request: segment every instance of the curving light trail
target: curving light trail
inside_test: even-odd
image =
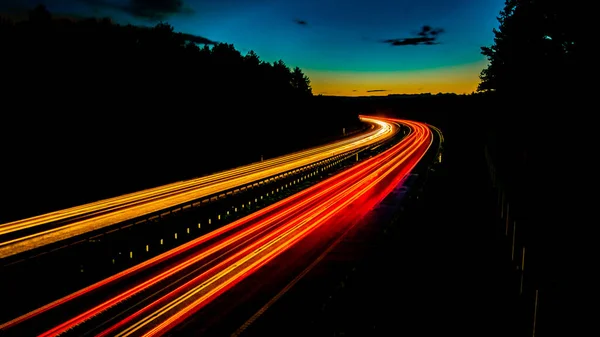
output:
[[[54,311],[59,310],[67,304],[87,303],[81,299],[90,292],[106,294],[102,298],[68,319],[43,332],[38,336],[56,336],[82,328],[92,330],[96,336],[155,336],[163,334],[205,306],[218,296],[229,289],[319,228],[331,225],[339,215],[357,202],[365,209],[373,205],[387,195],[414,167],[428,150],[433,139],[430,128],[426,124],[404,120],[374,119],[380,122],[392,124],[399,123],[409,127],[410,133],[403,140],[386,151],[364,161],[343,172],[290,197],[170,251],[20,317],[1,326],[0,331],[15,328],[29,321],[33,322]],[[129,279],[141,271],[160,264],[164,266],[161,271],[140,279],[137,283],[120,289],[118,285],[122,279]],[[354,208],[357,217],[360,213]]]
[[[333,156],[374,144],[394,135],[398,130],[393,124],[365,116],[360,118],[372,126],[368,132],[347,139],[303,151],[221,172],[195,179],[170,184],[125,195],[53,212],[21,220],[0,224],[0,259],[42,246],[139,217],[238,187],[247,185],[257,181],[324,160]]]

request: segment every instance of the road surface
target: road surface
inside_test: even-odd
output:
[[[411,129],[410,134],[393,147],[301,192],[167,252],[6,323],[0,326],[0,331],[10,335],[28,335],[51,336],[62,335],[129,336],[152,336],[164,334],[260,269],[300,242],[305,242],[317,231],[351,221],[353,217],[359,217],[381,200],[410,172],[428,150],[432,141],[431,131],[426,124],[409,121],[398,121]],[[394,121],[380,121],[390,124]]]
[[[288,171],[308,165],[328,158],[335,154],[339,154],[377,143],[395,134],[398,130],[393,124],[385,121],[361,116],[362,120],[373,126],[368,132],[343,140],[307,150],[194,179],[166,185],[129,194],[37,216],[0,225],[0,259],[102,228],[133,219],[237,187],[242,186]]]

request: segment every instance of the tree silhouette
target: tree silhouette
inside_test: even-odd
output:
[[[40,5],[36,6],[34,9],[29,11],[29,20],[31,23],[38,24],[47,24],[51,22],[52,17],[50,13],[46,8],[46,7],[40,4]]]
[[[489,66],[481,72],[478,92],[489,93],[492,101],[484,110],[487,121],[489,138],[493,140],[498,153],[503,153],[504,161],[515,167],[515,171],[520,170],[526,157],[529,165],[533,165],[533,157],[543,158],[540,152],[549,142],[548,128],[541,125],[553,123],[548,113],[559,111],[582,112],[582,108],[575,108],[583,99],[581,85],[587,72],[581,49],[584,21],[577,14],[578,6],[554,0],[507,0],[498,18],[499,28],[494,30],[494,45],[482,48],[482,54],[488,58]],[[538,164],[543,167],[543,159]]]
[[[256,69],[259,66],[261,62],[259,56],[252,50],[251,49],[244,57],[244,61],[247,65],[248,67]]]
[[[291,75],[292,87],[302,94],[308,95],[312,95],[312,90],[310,84],[310,80],[302,71],[299,67],[295,67]]]
[[[204,37],[175,32],[172,26],[164,22],[150,28],[116,24],[109,19],[77,19],[55,18],[41,5],[30,11],[29,19],[23,21],[0,19],[0,46],[4,66],[2,73],[4,110],[0,117],[0,150],[6,163],[0,182],[7,192],[21,180],[26,186],[12,188],[16,196],[10,210],[25,206],[25,212],[33,212],[28,201],[19,201],[19,192],[25,199],[28,188],[47,191],[66,190],[71,203],[75,204],[110,195],[188,178],[257,160],[263,155],[267,158],[314,145],[326,138],[341,135],[342,127],[361,126],[356,113],[347,113],[324,106],[311,95],[309,78],[299,69],[291,70],[283,61],[265,62],[254,51],[243,55],[231,44],[217,43]]]
[[[559,268],[571,260],[569,243],[570,225],[578,212],[571,206],[580,201],[575,198],[556,198],[557,195],[566,196],[584,195],[577,190],[586,183],[565,179],[560,185],[548,183],[564,174],[564,166],[557,163],[558,153],[568,154],[569,166],[578,172],[586,166],[573,165],[573,158],[586,156],[574,154],[587,143],[581,140],[583,133],[569,132],[557,136],[554,130],[561,125],[560,117],[567,115],[565,120],[578,122],[587,119],[574,116],[589,114],[583,105],[586,100],[587,89],[594,86],[583,84],[589,81],[591,61],[584,60],[583,45],[590,43],[590,21],[581,14],[585,6],[577,1],[539,0],[508,0],[498,19],[500,26],[494,31],[495,37],[493,46],[482,48],[482,53],[489,59],[489,65],[481,74],[481,81],[478,91],[491,93],[492,103],[480,109],[488,120],[486,145],[496,169],[499,184],[510,200],[510,211],[516,213],[525,232],[524,244],[537,254],[530,264],[536,289],[546,294],[548,301],[561,304],[549,308],[540,326],[546,325],[556,336],[573,334],[571,322],[564,318],[569,316],[562,309],[570,306],[561,302],[567,292],[564,281],[573,277],[570,270]]]
[[[575,6],[567,6],[555,0],[542,1],[532,0],[507,0],[498,18],[499,28],[494,30],[494,44],[489,47],[482,47],[482,54],[489,59],[489,66],[482,71],[478,91],[483,92],[493,91],[508,95],[524,95],[539,94],[546,95],[554,93],[565,94],[573,91],[572,81],[578,76],[580,54],[578,50],[581,36],[579,33],[581,24],[575,15]]]
[[[274,111],[279,103],[269,98],[261,97],[261,93],[271,93],[281,98],[299,99],[312,96],[308,77],[304,76],[299,69],[294,72],[281,60],[273,63],[263,62],[253,51],[244,56],[231,44],[219,43],[201,46],[196,41],[210,41],[199,37],[174,32],[173,27],[167,23],[160,23],[150,28],[114,24],[109,19],[54,20],[45,7],[40,5],[31,11],[28,21],[14,23],[7,20],[2,21],[3,48],[7,61],[14,65],[7,73],[6,80],[12,80],[14,90],[21,85],[30,89],[26,91],[16,90],[17,96],[31,94],[52,96],[56,102],[56,91],[70,92],[72,97],[83,99],[103,94],[111,100],[92,99],[100,104],[118,101],[119,105],[155,108],[184,104],[177,97],[204,97],[211,100],[221,99],[233,94],[245,98],[239,101],[252,101],[261,106],[260,110],[264,115]],[[55,81],[59,78],[68,78],[72,81],[64,81],[50,90],[42,84],[44,78]]]

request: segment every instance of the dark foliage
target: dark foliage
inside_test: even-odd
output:
[[[567,296],[567,280],[574,277],[576,268],[571,265],[580,259],[574,255],[574,249],[583,237],[576,228],[583,224],[579,212],[582,187],[575,176],[590,164],[574,165],[579,159],[588,156],[585,132],[576,131],[572,126],[583,120],[589,120],[589,107],[584,106],[592,86],[586,85],[590,62],[583,57],[593,54],[583,51],[589,35],[589,21],[582,12],[585,6],[577,1],[567,3],[555,0],[508,0],[498,19],[500,26],[494,32],[495,38],[493,46],[482,48],[482,52],[491,62],[482,72],[479,91],[488,93],[491,100],[482,113],[488,114],[487,137],[485,141],[498,171],[498,176],[509,201],[513,215],[521,225],[521,234],[529,252],[529,277],[546,299],[546,311],[538,319],[541,336],[543,328],[550,335],[576,335],[577,324],[570,324],[574,310],[578,309]]]
[[[482,54],[486,56],[490,62],[488,67],[482,71],[478,91],[490,94],[494,101],[486,109],[486,113],[491,116],[492,133],[496,143],[503,145],[501,151],[511,153],[521,152],[521,161],[527,156],[531,162],[546,156],[539,151],[550,148],[546,130],[556,124],[555,116],[566,111],[573,117],[585,115],[586,108],[583,103],[588,95],[586,90],[587,74],[582,46],[584,42],[586,20],[581,14],[581,8],[576,1],[566,6],[564,2],[553,0],[507,0],[504,8],[498,17],[499,28],[494,30],[495,37],[493,46],[482,47]]]
[[[254,51],[242,56],[231,44],[216,43],[204,38],[174,32],[167,23],[150,28],[118,25],[107,19],[68,20],[55,18],[42,6],[30,12],[29,21],[14,22],[4,19],[0,22],[3,68],[3,112],[1,121],[4,193],[11,196],[14,206],[48,200],[45,210],[204,174],[213,171],[293,151],[342,133],[342,128],[360,125],[356,115],[336,113],[316,108],[308,78],[299,68],[289,69],[283,61],[271,63],[261,61]],[[33,206],[18,214],[30,213]]]
[[[507,0],[505,7],[498,18],[500,25],[498,29],[494,29],[495,38],[492,47],[482,47],[482,54],[486,56],[490,62],[489,67],[482,72],[479,91],[496,91],[503,94],[537,94],[546,95],[556,93],[563,95],[578,89],[573,82],[582,78],[583,65],[581,61],[582,56],[583,20],[576,14],[577,6],[565,6],[564,2],[552,0],[547,1],[527,0]]]
[[[556,118],[567,113],[572,121],[588,114],[584,103],[589,97],[584,77],[588,77],[583,47],[586,36],[586,18],[582,14],[578,1],[568,4],[554,0],[508,0],[498,18],[499,28],[494,30],[495,40],[492,46],[482,48],[482,52],[490,61],[489,66],[482,71],[478,90],[490,95],[491,100],[484,113],[489,116],[488,132],[488,144],[496,156],[517,196],[547,189],[547,180],[556,173],[557,166],[547,164],[556,151],[574,150],[579,147],[569,141],[574,139],[551,131],[559,131],[566,121],[560,121]],[[545,198],[550,193],[541,193]]]
[[[490,95],[491,101],[485,112],[489,117],[488,143],[511,184],[516,189],[514,193],[520,195],[543,189],[551,175],[556,174],[554,165],[548,165],[548,160],[556,151],[573,150],[578,147],[568,141],[573,139],[550,131],[558,131],[562,123],[556,118],[567,112],[572,120],[585,116],[588,108],[583,105],[588,96],[586,81],[587,73],[583,50],[586,20],[577,1],[568,5],[555,0],[540,1],[536,0],[508,0],[498,18],[499,28],[494,30],[495,40],[492,46],[482,48],[482,52],[489,60],[489,66],[482,71],[478,90]]]

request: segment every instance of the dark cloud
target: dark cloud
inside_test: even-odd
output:
[[[307,25],[307,22],[305,20],[295,19],[294,18],[294,22],[300,25],[304,25],[303,26]]]
[[[34,8],[20,0],[16,0],[14,3],[7,0],[6,2],[0,5],[0,18],[4,18],[14,22],[26,21],[29,20],[29,14]],[[89,17],[81,15],[69,13],[64,13],[50,12],[52,18],[58,20],[62,20],[77,21],[89,19]]]
[[[435,42],[435,38],[402,38],[398,39],[392,39],[384,40],[383,42],[389,44],[393,46],[420,45],[432,45],[437,44],[439,43]]]
[[[94,6],[118,10],[122,11],[134,17],[156,21],[160,21],[177,14],[188,14],[193,13],[193,10],[185,6],[182,0],[128,0],[124,3],[114,0],[80,0],[83,2]]]
[[[441,28],[433,28],[430,26],[426,25],[421,28],[416,37],[412,37],[391,39],[386,39],[381,42],[395,46],[420,45],[433,45],[438,44],[437,39],[439,35],[445,31]]]
[[[416,34],[422,37],[434,37],[445,31],[442,28],[438,28],[434,29],[430,26],[426,25],[422,27],[420,32],[419,32]]]
[[[367,90],[366,92],[370,93],[375,92],[385,92],[389,90],[383,89],[375,89],[373,90]]]
[[[215,45],[219,43],[211,40],[201,36],[193,35],[191,34],[181,33],[184,38],[188,41],[193,42],[199,44],[211,45]]]
[[[357,92],[357,90],[355,89],[353,90],[351,91],[353,92]]]

